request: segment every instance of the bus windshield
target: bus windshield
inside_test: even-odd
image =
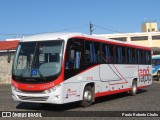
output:
[[[158,59],[159,58],[155,59],[152,59],[152,65],[155,66],[156,66],[160,65],[160,58]]]
[[[21,77],[34,78],[43,78],[56,75],[60,72],[61,68],[62,55],[63,45],[63,41],[61,40],[58,40],[54,41],[41,41],[27,42],[23,42],[19,43],[15,57],[13,67],[13,75]]]

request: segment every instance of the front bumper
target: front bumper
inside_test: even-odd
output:
[[[12,97],[14,101],[28,102],[37,103],[44,103],[59,104],[63,104],[63,101],[62,96],[58,90],[50,93],[46,93],[42,92],[38,93],[30,93],[19,91],[14,90],[16,89],[11,88],[12,90]]]

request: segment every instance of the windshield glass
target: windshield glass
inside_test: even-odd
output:
[[[62,54],[63,46],[63,41],[57,40],[59,41],[44,41],[26,42],[22,42],[18,45],[17,52],[15,56],[15,58],[13,68],[13,75],[23,77],[27,77],[44,78],[46,77],[55,75],[59,73],[61,69]]]

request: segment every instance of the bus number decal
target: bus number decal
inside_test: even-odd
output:
[[[93,77],[87,77],[87,80],[93,80]]]
[[[139,83],[140,82],[151,81],[151,77],[152,77],[149,70],[149,66],[145,69],[140,69],[138,68]]]

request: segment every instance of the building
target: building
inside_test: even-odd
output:
[[[157,22],[146,22],[142,23],[142,32],[158,32],[158,26]]]
[[[16,50],[16,48],[19,42],[18,40],[13,40],[11,41],[0,41],[0,84],[2,83],[6,83],[6,84],[11,82],[11,72],[12,64],[14,56],[14,54]],[[11,61],[12,62],[8,63],[8,51],[11,51],[9,52],[11,56]]]
[[[125,33],[109,34],[97,34],[94,36],[100,36],[98,37],[113,39],[123,41],[130,42],[128,43],[133,43],[139,45],[150,47],[151,47],[153,51],[160,51],[160,32],[158,30],[157,23],[143,23],[142,26],[142,32],[136,33]]]

